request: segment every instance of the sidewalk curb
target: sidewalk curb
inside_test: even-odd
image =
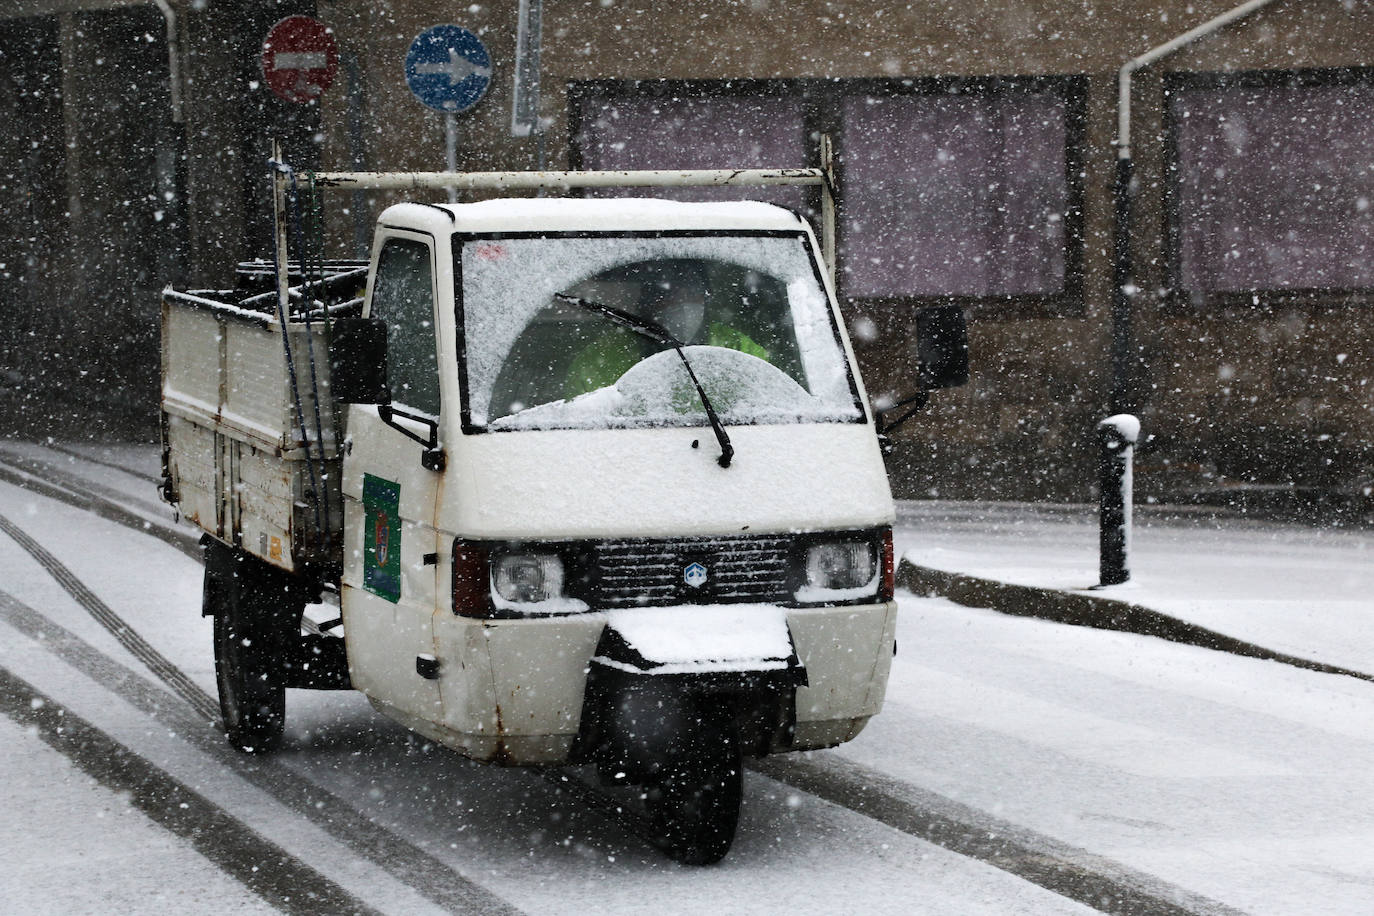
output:
[[[1012,584],[916,565],[903,557],[897,573],[897,584],[920,596],[940,596],[965,606],[988,609],[1015,616],[1031,617],[1064,624],[1134,633],[1250,658],[1274,661],[1311,671],[1348,676],[1374,682],[1374,675],[1282,653],[1202,627],[1140,605],[1096,595]]]

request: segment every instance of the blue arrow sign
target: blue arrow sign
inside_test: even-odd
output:
[[[430,28],[416,37],[409,48],[405,63],[405,79],[413,94],[425,105],[440,112],[457,113],[469,109],[481,99],[490,84],[492,72],[490,55],[481,40],[469,30],[453,25],[441,25]]]

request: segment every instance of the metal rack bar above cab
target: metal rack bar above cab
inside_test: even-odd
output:
[[[812,186],[821,188],[821,243],[827,266],[833,278],[835,243],[835,183],[828,136],[822,142],[822,168],[539,171],[439,172],[369,172],[311,171],[308,178],[316,190],[381,191],[476,190],[526,190],[592,188],[660,188]],[[274,147],[274,198],[278,215],[277,226],[278,263],[285,264],[286,254],[284,207],[287,183],[292,171],[280,160],[280,147]],[[281,282],[284,297],[285,281]]]

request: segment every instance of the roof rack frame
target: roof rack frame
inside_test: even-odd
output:
[[[358,191],[367,190],[523,190],[591,188],[657,188],[811,186],[821,188],[821,246],[827,272],[833,284],[835,268],[836,188],[832,145],[829,135],[822,135],[820,168],[551,171],[427,172],[369,172],[311,171],[308,176],[315,189]],[[287,235],[285,205],[287,188],[293,169],[283,161],[280,143],[274,141],[272,165],[274,219],[279,301],[285,306],[287,295]]]

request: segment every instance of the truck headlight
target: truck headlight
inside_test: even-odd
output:
[[[563,597],[564,571],[562,560],[555,553],[535,553],[513,552],[500,555],[493,559],[491,571],[491,582],[496,595],[505,601],[522,604],[532,604]]]
[[[573,545],[564,544],[478,541],[459,538],[454,541],[452,570],[453,612],[459,616],[477,619],[513,619],[581,613],[591,609],[586,598],[587,583],[585,555]]]
[[[811,545],[807,548],[805,566],[806,584],[812,588],[831,590],[862,588],[874,582],[876,567],[873,542],[866,540],[827,541]]]

